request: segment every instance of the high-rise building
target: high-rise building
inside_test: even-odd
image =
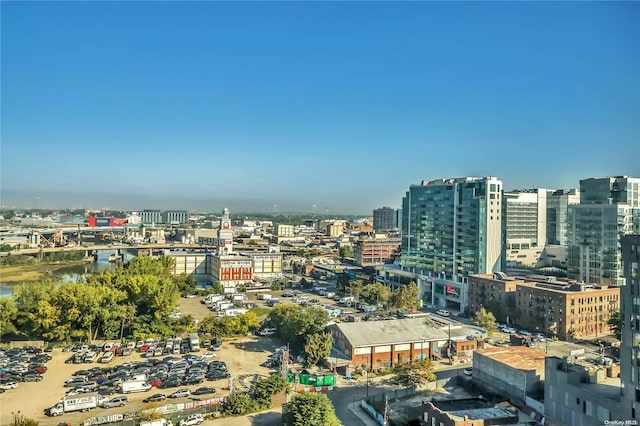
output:
[[[398,227],[397,218],[395,209],[388,207],[385,207],[373,210],[373,227],[375,231],[385,231],[394,229]]]
[[[569,206],[567,237],[568,241],[568,276],[582,282],[603,285],[624,285],[620,248],[620,236],[640,232],[640,178],[621,177],[591,178],[580,181],[580,204]]]
[[[640,235],[629,235],[621,237],[621,248],[623,267],[623,275],[627,283],[621,290],[622,299],[621,312],[622,332],[620,354],[621,366],[620,377],[623,387],[623,395],[624,401],[622,405],[625,412],[621,413],[620,418],[640,420],[640,292]]]
[[[501,270],[502,246],[501,231],[502,223],[501,204],[502,182],[494,177],[466,177],[453,179],[425,180],[419,185],[411,185],[403,200],[402,232],[403,236],[401,264],[404,268],[418,272],[435,274],[458,280],[471,274],[495,272]]]
[[[547,230],[547,195],[549,191],[545,189],[531,189],[503,193],[503,205],[506,240],[505,258],[508,266],[535,266],[541,259],[546,244]]]
[[[567,245],[567,218],[569,205],[579,204],[580,200],[580,192],[576,189],[568,190],[556,190],[547,195],[547,244],[565,246]]]

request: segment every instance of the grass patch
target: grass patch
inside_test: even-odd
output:
[[[259,318],[260,318],[267,315],[270,312],[271,308],[263,307],[257,307],[250,309],[250,311],[248,312],[252,312]]]
[[[27,264],[19,265],[4,265],[0,266],[0,280],[5,283],[16,284],[24,282],[37,281],[47,278],[53,278],[53,272],[60,268],[75,264],[79,264],[82,262],[65,262],[56,264],[48,263]]]

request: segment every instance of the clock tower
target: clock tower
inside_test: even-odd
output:
[[[229,215],[229,210],[225,207],[222,212],[222,216],[220,222],[220,227],[218,231],[218,255],[227,255],[233,253],[233,232],[231,229],[231,221]]]

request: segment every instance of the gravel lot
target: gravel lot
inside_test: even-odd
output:
[[[129,403],[125,407],[106,409],[98,408],[86,413],[70,413],[54,418],[45,416],[43,410],[56,404],[68,388],[62,387],[75,371],[105,365],[97,363],[72,365],[63,363],[71,355],[57,348],[51,354],[54,358],[46,364],[48,368],[41,383],[21,383],[17,389],[8,390],[0,395],[0,424],[8,424],[13,412],[19,411],[26,416],[39,421],[41,425],[56,425],[61,422],[66,421],[74,425],[80,424],[83,420],[100,415],[113,414],[123,411],[133,411],[146,408],[142,399],[154,393],[168,394],[180,388],[162,389],[155,389],[145,392],[128,394]],[[230,373],[235,377],[235,387],[248,388],[257,376],[270,374],[270,369],[260,366],[275,349],[281,345],[277,338],[250,336],[241,338],[227,339],[223,342],[221,350],[217,353],[218,359],[226,362]],[[201,298],[182,298],[180,304],[182,313],[191,315],[198,321],[212,313],[200,302]],[[214,386],[217,390],[215,397],[228,395],[229,379],[223,379],[216,381],[206,381],[199,385],[183,386],[193,390],[202,386]],[[143,359],[137,352],[127,357],[117,357],[108,365],[112,366],[126,361]],[[280,291],[270,291],[269,294],[280,299],[281,303],[292,303],[290,298],[283,298]],[[238,419],[234,424],[238,426],[251,423],[249,419]],[[264,301],[257,301],[255,294],[250,294],[249,299],[256,300],[257,306],[265,306]],[[309,298],[318,298],[323,303],[336,303],[314,295],[309,295]],[[215,421],[223,424],[233,420]],[[187,399],[179,399],[175,402],[183,401]],[[207,351],[201,349],[200,354]]]

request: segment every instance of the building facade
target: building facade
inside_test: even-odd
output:
[[[494,393],[524,401],[526,395],[534,395],[542,392],[545,378],[545,352],[523,346],[507,346],[475,350],[473,357],[473,381]]]
[[[580,204],[569,206],[567,237],[568,241],[568,276],[582,282],[603,285],[624,285],[620,247],[620,236],[640,232],[640,178],[620,177],[584,179],[580,181]]]
[[[401,242],[400,238],[368,238],[366,239],[360,239],[355,242],[353,256],[358,266],[367,267],[392,263],[397,255],[399,254]]]
[[[502,182],[494,177],[479,178],[467,177],[424,181],[419,185],[411,185],[403,200],[403,210],[402,231],[403,236],[401,265],[405,268],[417,272],[428,272],[445,276],[454,280],[460,279],[472,274],[500,271],[502,255],[502,221],[501,204]]]
[[[507,266],[536,266],[541,260],[547,237],[547,195],[549,191],[545,189],[533,189],[513,192],[504,192],[503,197],[504,221],[506,240],[505,258]]]
[[[628,235],[621,238],[622,251],[623,274],[626,279],[626,284],[622,289],[623,296],[621,313],[622,329],[620,357],[621,363],[620,379],[623,385],[623,418],[640,420],[640,235]]]
[[[398,228],[397,217],[397,210],[389,207],[384,207],[377,209],[373,210],[373,228],[376,232],[392,230]]]
[[[468,280],[468,289],[469,311],[472,315],[476,312],[483,308],[494,314],[497,321],[505,323],[512,323],[516,321],[516,285],[524,283],[524,281],[510,277],[503,273],[495,273],[493,274],[480,274],[470,276]]]
[[[161,213],[162,223],[171,225],[184,224],[189,222],[189,215],[187,211],[183,210],[178,211],[174,211],[168,210]]]
[[[568,190],[558,190],[551,192],[547,195],[547,244],[553,245],[567,246],[567,224],[568,210],[570,205],[579,204],[580,200],[580,191],[577,189],[572,189]]]
[[[158,224],[162,223],[162,215],[160,210],[144,210],[139,213],[141,223],[147,225]]]
[[[589,286],[579,283],[559,282],[550,280],[546,282],[538,282],[532,281],[516,284],[516,322],[525,328],[546,334],[555,334],[561,339],[587,339],[601,337],[612,333],[609,323],[612,313],[620,311],[620,288],[616,286]]]

